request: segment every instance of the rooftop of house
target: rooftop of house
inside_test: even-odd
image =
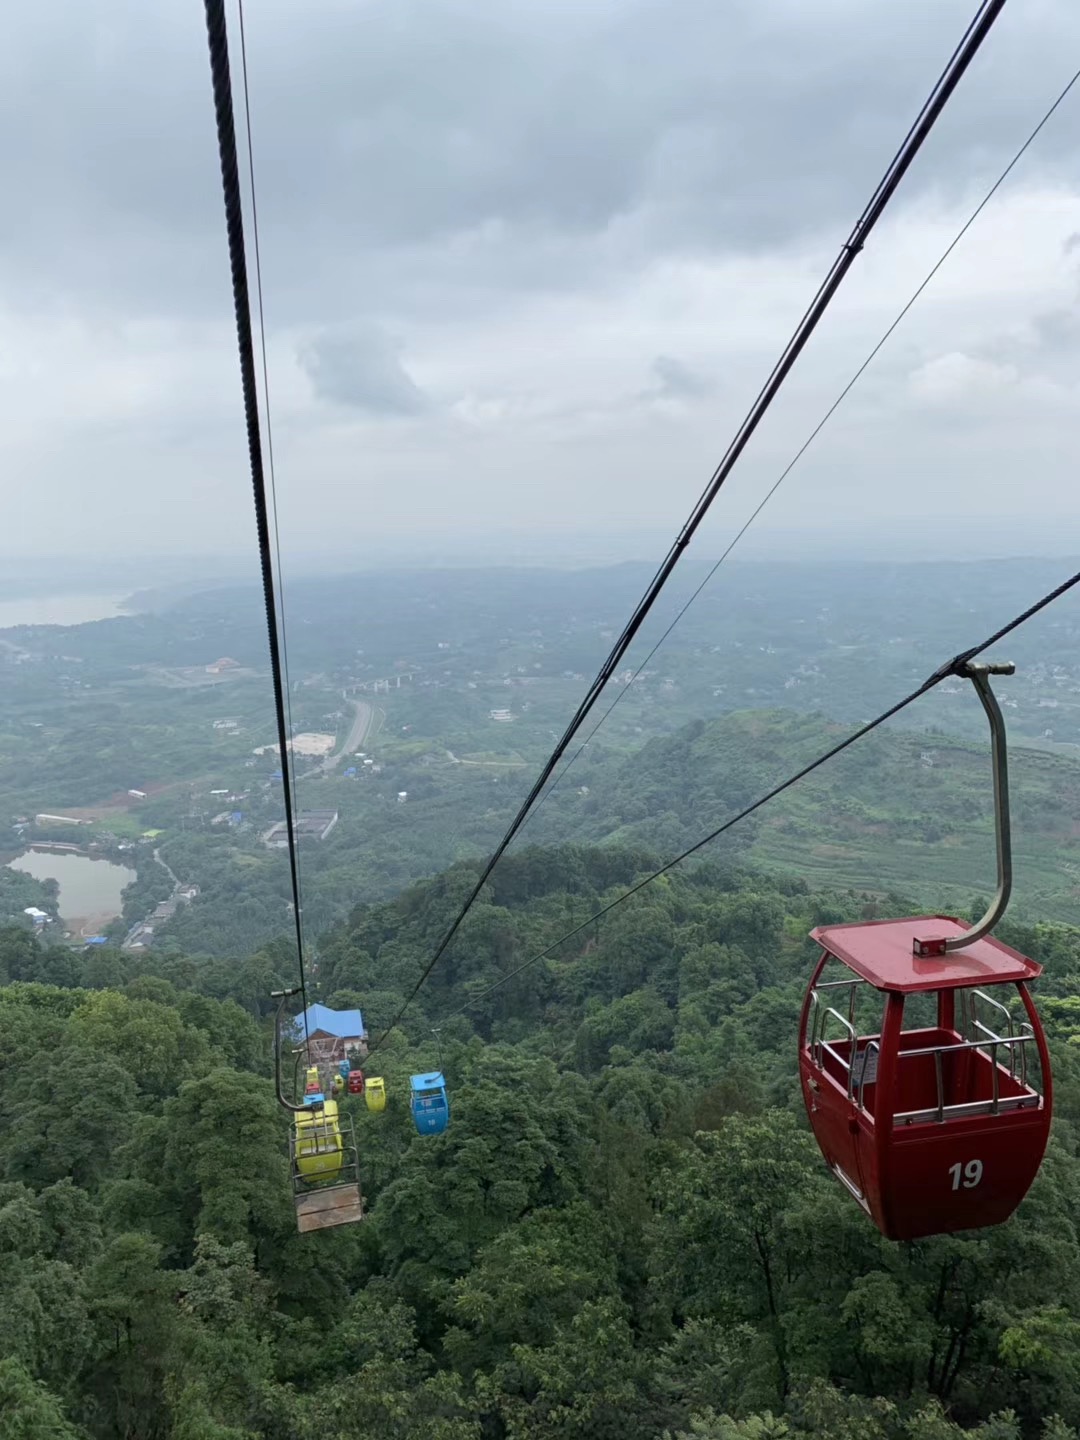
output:
[[[344,1039],[360,1038],[365,1034],[361,1012],[357,1009],[337,1011],[320,1004],[314,1004],[296,1017],[293,1027],[302,1034],[322,1032]]]

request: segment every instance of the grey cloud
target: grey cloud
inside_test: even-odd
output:
[[[269,0],[247,18],[266,287],[272,325],[327,320],[343,306],[361,311],[367,291],[395,283],[398,303],[435,307],[439,289],[576,285],[659,252],[784,246],[822,226],[846,231],[969,16],[970,0],[914,0],[906,6],[866,6],[863,0],[833,0],[810,7],[787,0],[704,5],[698,0],[596,0],[586,6],[528,0],[412,0],[362,5]],[[62,288],[153,311],[169,296],[208,312],[228,304],[217,166],[201,8],[105,0],[93,7],[62,0],[50,7],[22,7],[9,30],[0,72],[0,132],[8,135],[1,253],[18,265],[30,304]],[[905,199],[994,169],[1037,116],[1055,82],[1051,63],[1080,45],[1080,9],[1066,0],[1044,0],[1037,10],[1008,8],[904,188]],[[1026,165],[1054,166],[1075,149],[1067,123],[1057,118]]]
[[[710,380],[677,358],[661,354],[653,362],[652,369],[658,383],[650,393],[658,398],[687,399],[701,398],[711,393],[713,386]]]
[[[1061,309],[1040,313],[1033,318],[1032,324],[1038,344],[1045,349],[1062,352],[1068,352],[1075,355],[1080,344],[1080,316],[1075,309]]]
[[[429,399],[410,377],[401,361],[398,347],[378,328],[372,325],[356,325],[327,330],[303,347],[298,357],[319,398],[373,415],[394,416],[417,415],[431,408]]]
[[[1014,367],[1023,379],[1070,385],[1080,380],[1080,314],[1076,307],[1059,306],[1032,314],[1021,339],[1011,330],[985,336],[981,342],[971,347],[970,358],[978,362],[985,361],[996,367]]]
[[[267,0],[248,6],[248,41],[270,364],[285,531],[318,550],[333,512],[335,544],[411,531],[419,503],[432,530],[474,532],[478,513],[538,528],[608,524],[613,474],[626,508],[645,524],[677,524],[784,340],[967,21],[975,0],[813,0]],[[5,203],[0,214],[0,312],[5,320],[0,468],[15,480],[18,541],[31,550],[60,523],[70,548],[223,544],[247,533],[249,489],[202,7],[140,0],[55,1],[13,10],[0,51],[0,123]],[[998,263],[986,235],[1003,211],[1021,236],[1045,234],[1075,202],[1080,88],[1051,122],[949,268],[968,266],[966,284],[930,291],[779,499],[784,524],[819,523],[822,489],[854,514],[932,514],[946,498],[938,447],[947,449],[957,508],[1059,512],[1074,491],[1067,397],[1080,351],[1071,341],[1067,278]],[[1080,6],[1073,0],[1017,0],[1005,13],[909,176],[874,244],[905,268],[938,222],[968,209],[1045,109],[1080,46]],[[773,480],[879,333],[893,268],[864,263],[745,460],[748,482]],[[405,446],[397,424],[367,426],[362,501],[352,420],[365,414],[414,421]],[[191,500],[164,532],[154,520],[179,492]],[[75,502],[90,482],[97,498],[92,518]],[[866,485],[867,445],[883,473]],[[1015,197],[1047,178],[1053,195]],[[922,399],[902,378],[921,367]]]

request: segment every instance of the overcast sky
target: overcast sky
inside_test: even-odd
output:
[[[279,501],[285,549],[357,553],[516,531],[542,539],[608,526],[676,531],[971,16],[975,0],[289,0],[249,0],[246,19]],[[0,553],[234,552],[253,542],[250,491],[202,7],[197,0],[60,0],[11,10],[0,55],[0,484],[5,501]],[[762,529],[917,534],[1015,533],[1023,550],[1078,550],[1080,510],[1080,84],[771,506]],[[1072,0],[1012,0],[711,517],[707,548],[740,522],[794,452],[1080,61],[1080,7]],[[234,77],[241,71],[235,10],[230,9]]]

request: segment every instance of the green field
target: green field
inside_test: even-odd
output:
[[[799,876],[811,884],[901,894],[923,906],[969,906],[975,896],[992,894],[996,882],[989,745],[936,732],[915,733],[893,729],[873,733],[790,789],[717,842],[754,865]],[[563,838],[647,846],[666,858],[698,840],[851,732],[823,718],[772,711],[737,713],[654,740],[624,761],[596,756],[574,778],[588,784],[587,798],[568,780],[552,798],[535,829],[548,841]],[[1070,754],[1013,744],[1010,763],[1015,874],[1013,910],[1018,919],[1050,918],[1080,924],[1080,763]]]

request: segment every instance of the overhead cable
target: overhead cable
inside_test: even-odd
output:
[[[1080,70],[1077,70],[1031,132],[858,368],[701,581],[693,591],[628,680],[616,693],[610,704],[566,764],[553,785],[548,788],[526,817],[519,830],[532,820],[549,798],[557,792],[567,774],[691,607],[748,531],[921,296],[963,238],[1080,78]]]
[[[255,174],[243,0],[237,0],[241,62],[241,71],[252,229],[267,458],[270,492],[270,516],[272,521],[286,717],[289,736],[293,733],[284,580],[281,556],[275,465],[268,373],[266,334]],[[298,808],[297,756],[291,746],[282,759],[283,782],[290,786],[294,810]],[[302,867],[300,853],[297,849],[296,862],[301,937],[303,936]]]
[[[1080,570],[979,644],[954,656],[907,695],[720,825],[668,862],[645,877],[538,953],[471,997],[465,1004],[449,1014],[447,1020],[461,1014],[533,965],[555,953],[561,946],[702,849],[915,702],[947,678],[960,673],[968,662],[995,644],[1080,583]]]
[[[982,0],[979,8],[851,232],[695,506],[518,811],[400,1009],[369,1051],[376,1051],[402,1017],[442,957],[499,862],[622,659],[682,555],[836,293],[1003,7],[1006,0]]]
[[[263,459],[250,302],[224,0],[204,0],[231,275],[264,604],[267,626],[277,732],[282,763],[283,791],[297,957],[305,1019],[307,1010],[297,843],[291,788],[287,780],[288,736],[268,512],[266,481]]]

